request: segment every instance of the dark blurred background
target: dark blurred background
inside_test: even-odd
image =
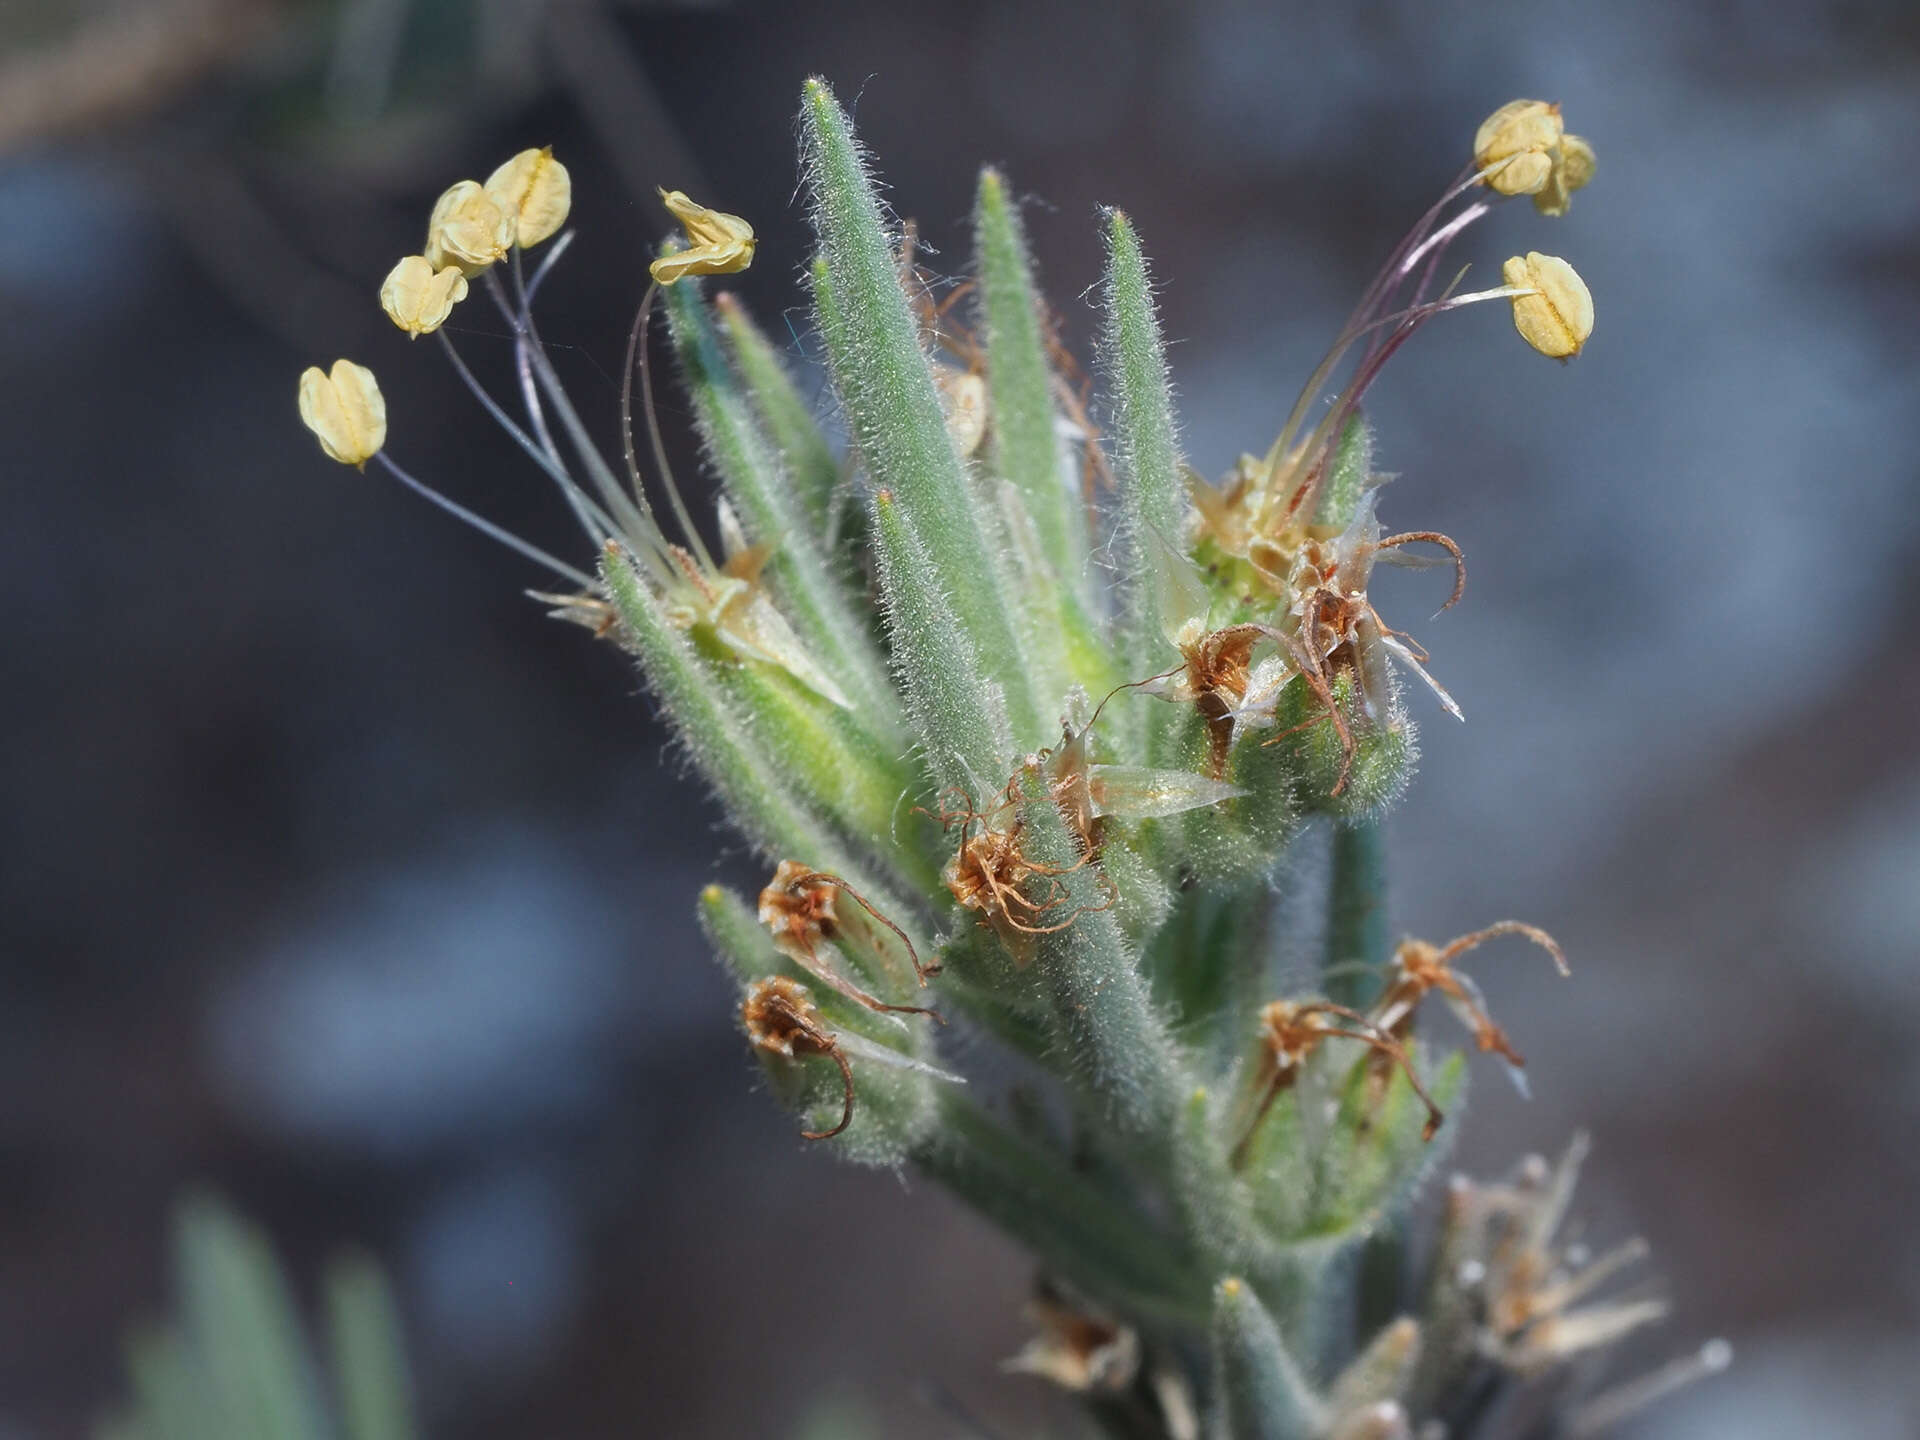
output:
[[[342,1242],[372,1246],[401,1284],[427,1413],[443,1436],[783,1435],[851,1396],[887,1435],[1025,1433],[1058,1402],[994,1365],[1019,1345],[1027,1266],[996,1234],[921,1183],[836,1167],[764,1099],[689,914],[699,883],[755,878],[672,757],[623,659],[521,597],[541,576],[382,481],[325,462],[293,413],[298,370],[347,353],[380,373],[396,456],[523,534],[574,546],[553,498],[425,346],[408,345],[373,296],[444,184],[546,142],[573,168],[579,241],[543,296],[544,327],[581,402],[612,437],[613,379],[664,183],[753,219],[763,244],[737,290],[803,353],[792,111],[810,71],[851,97],[899,209],[959,272],[976,164],[1008,168],[1070,341],[1086,355],[1099,201],[1126,205],[1156,258],[1191,458],[1209,475],[1260,448],[1378,260],[1460,164],[1479,118],[1513,95],[1555,98],[1600,151],[1599,177],[1558,223],[1509,206],[1464,242],[1483,284],[1506,255],[1535,247],[1571,257],[1598,297],[1592,346],[1565,370],[1524,352],[1502,312],[1470,311],[1432,328],[1375,391],[1390,525],[1450,531],[1472,560],[1466,604],[1429,624],[1437,580],[1390,579],[1382,607],[1425,639],[1469,724],[1424,703],[1425,771],[1395,820],[1394,925],[1438,940],[1511,913],[1553,928],[1576,962],[1570,983],[1527,954],[1489,955],[1479,971],[1532,1063],[1531,1105],[1483,1071],[1455,1163],[1488,1175],[1586,1125],[1596,1138],[1582,1209],[1598,1242],[1644,1232],[1675,1303],[1641,1362],[1727,1334],[1738,1366],[1635,1424],[1636,1437],[1920,1434],[1920,1064],[1919,704],[1920,10],[1908,3],[1349,4],[712,4],[10,0],[0,8],[0,602],[0,1438],[74,1436],[122,1386],[120,1336],[167,1302],[166,1215],[184,1185],[210,1180],[270,1229],[302,1282]],[[455,318],[467,351],[500,376],[499,328],[470,306]]]

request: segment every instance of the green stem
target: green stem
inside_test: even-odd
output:
[[[1382,822],[1372,819],[1349,823],[1335,822],[1332,840],[1332,871],[1327,928],[1325,989],[1329,999],[1352,1008],[1363,1008],[1373,1000],[1380,989],[1389,952],[1384,842]]]

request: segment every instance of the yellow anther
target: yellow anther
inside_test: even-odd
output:
[[[1532,198],[1536,208],[1541,214],[1553,217],[1565,215],[1571,193],[1585,186],[1591,180],[1596,164],[1596,156],[1590,144],[1582,138],[1571,134],[1562,137],[1548,181]]]
[[[1525,257],[1512,257],[1505,262],[1502,273],[1505,283],[1519,291],[1512,298],[1515,327],[1524,340],[1537,351],[1552,358],[1567,358],[1579,353],[1592,331],[1594,320],[1593,300],[1587,286],[1570,264],[1561,258],[1530,251]]]
[[[390,319],[413,338],[434,332],[448,319],[455,304],[466,298],[469,289],[467,280],[458,267],[451,265],[437,271],[425,257],[411,254],[398,262],[382,284],[380,298],[382,307]]]
[[[565,166],[553,158],[550,147],[524,150],[497,168],[486,180],[484,189],[488,197],[515,222],[514,242],[523,249],[537,245],[557,232],[567,222],[571,201],[571,178]]]
[[[299,410],[303,423],[317,436],[325,453],[337,462],[361,467],[381,449],[386,435],[386,406],[373,373],[346,358],[335,361],[331,374],[310,366],[299,379]]]
[[[1504,104],[1481,124],[1474,139],[1474,161],[1486,184],[1502,195],[1535,194],[1547,185],[1555,166],[1555,153],[1564,135],[1559,106],[1542,101],[1521,99]]]
[[[742,218],[700,206],[681,191],[659,191],[664,205],[684,227],[690,243],[688,248],[653,261],[649,269],[654,280],[664,286],[687,276],[730,274],[745,270],[751,263],[757,242],[751,225]]]
[[[514,244],[517,225],[515,216],[502,208],[477,181],[463,180],[448,188],[434,205],[423,255],[437,271],[453,264],[470,277],[505,257]]]

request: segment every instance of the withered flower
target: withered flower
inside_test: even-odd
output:
[[[834,1034],[825,1028],[804,986],[789,978],[774,976],[753,983],[742,1004],[742,1021],[751,1042],[758,1048],[789,1059],[821,1055],[834,1061],[841,1073],[844,1089],[843,1113],[839,1122],[827,1131],[802,1131],[805,1140],[824,1140],[842,1133],[853,1120],[854,1090],[851,1068]]]
[[[1579,1304],[1601,1285],[1648,1253],[1644,1241],[1632,1239],[1595,1259],[1587,1259],[1583,1248],[1555,1244],[1589,1145],[1585,1135],[1576,1137],[1556,1167],[1535,1156],[1525,1161],[1509,1184],[1480,1186],[1458,1177],[1449,1188],[1441,1254],[1451,1270],[1442,1279],[1468,1293],[1480,1318],[1476,1348],[1519,1375],[1537,1374],[1578,1353],[1601,1346],[1665,1315],[1667,1306],[1653,1298],[1630,1298],[1590,1305]]]
[[[1470,976],[1454,968],[1454,960],[1499,936],[1516,935],[1528,939],[1548,952],[1562,976],[1570,973],[1563,952],[1552,936],[1538,927],[1509,919],[1456,938],[1442,947],[1413,937],[1403,941],[1394,954],[1388,985],[1369,1014],[1371,1022],[1403,1043],[1410,1038],[1413,1019],[1424,996],[1437,991],[1463,1025],[1471,1032],[1479,1051],[1498,1054],[1507,1062],[1516,1084],[1524,1091],[1523,1058],[1491,1017],[1483,994]]]
[[[1004,1371],[1038,1376],[1074,1393],[1121,1393],[1131,1388],[1140,1371],[1141,1347],[1138,1332],[1111,1319],[1090,1304],[1061,1294],[1056,1286],[1044,1286],[1026,1308],[1039,1332],[1015,1355],[1001,1363]]]
[[[843,926],[836,899],[843,891],[867,916],[893,934],[905,949],[917,980],[922,986],[939,967],[921,964],[917,949],[902,927],[881,912],[842,878],[794,861],[781,860],[774,876],[758,897],[758,918],[773,935],[775,947],[791,961],[847,998],[879,1014],[927,1014],[944,1023],[936,1011],[920,1007],[887,1004],[865,990],[845,973],[837,957],[829,952],[832,943],[844,940],[866,959],[885,968],[888,958],[876,937],[862,924]]]

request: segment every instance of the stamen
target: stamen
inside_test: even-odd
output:
[[[610,514],[619,519],[622,533],[636,552],[645,552],[658,577],[668,575],[666,544],[651,516],[625,493],[575,410],[546,354],[529,309],[524,302],[516,307],[494,268],[483,275],[488,292],[516,335],[524,339],[527,357],[541,388],[553,406]]]
[[[587,590],[597,589],[597,581],[582,571],[556,558],[436,491],[410,474],[382,452],[374,456],[398,481],[444,511],[505,546]]]
[[[1463,597],[1466,581],[1466,567],[1463,553],[1458,543],[1441,532],[1433,531],[1400,532],[1375,542],[1375,550],[1385,550],[1413,543],[1431,543],[1447,550],[1456,566],[1455,587],[1439,613],[1451,608]]]
[[[512,261],[515,287],[529,308],[537,293],[559,259],[572,245],[576,232],[568,230],[557,237],[549,248],[530,280],[523,281],[522,248],[516,245],[512,255]]]
[[[436,333],[450,362],[462,381],[491,417],[560,488],[575,516],[596,547],[615,532],[611,520],[579,489],[552,448],[549,437],[545,449],[518,426],[477,380],[458,352],[447,332],[443,329]]]
[[[717,570],[699,532],[692,522],[666,459],[651,379],[650,347],[644,343],[648,324],[661,285],[651,282],[640,303],[629,338],[621,390],[621,419],[623,452],[634,492],[645,506],[644,489],[633,438],[632,402],[633,382],[637,359],[644,408],[654,459],[676,521],[707,574]]]
[[[1723,1337],[1707,1341],[1694,1354],[1677,1357],[1644,1376],[1619,1384],[1583,1405],[1568,1421],[1568,1433],[1572,1440],[1591,1440],[1614,1430],[1620,1423],[1681,1388],[1727,1368],[1733,1360],[1733,1348]]]

